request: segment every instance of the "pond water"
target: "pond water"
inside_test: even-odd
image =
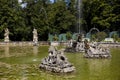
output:
[[[112,58],[110,59],[89,59],[83,58],[83,54],[82,53],[78,53],[74,54],[66,53],[65,54],[67,57],[69,62],[70,62],[76,67],[76,71],[74,73],[68,74],[57,74],[43,71],[39,69],[39,66],[41,59],[48,55],[48,50],[49,46],[38,46],[40,47],[34,46],[0,46],[0,80],[120,80],[120,48],[115,49],[111,49]]]

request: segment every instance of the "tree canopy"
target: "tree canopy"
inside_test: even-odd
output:
[[[16,0],[0,0],[0,39],[3,39],[4,37],[4,29],[7,28],[10,30],[10,39],[13,41],[24,41],[22,40],[31,41],[32,39],[32,32],[35,27],[38,31],[39,40],[47,40],[48,38],[48,33],[56,34],[65,33],[71,31],[71,32],[75,32],[77,21],[77,12],[75,0],[70,0],[72,1],[68,4],[65,3],[64,0],[58,1],[54,3],[51,3],[50,0],[23,0],[21,3]],[[82,0],[83,7],[82,8],[82,24],[81,22],[84,31],[87,32],[92,28],[95,27],[102,31],[106,29],[108,29],[111,31],[120,29],[119,24],[120,26],[120,1],[118,0]]]

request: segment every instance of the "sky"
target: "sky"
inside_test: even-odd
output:
[[[20,6],[24,7],[28,4],[25,4],[27,3],[23,4]],[[17,0],[20,2],[22,2],[22,0]],[[54,0],[49,0],[52,2],[54,2]]]
[[[53,3],[55,1],[53,0],[49,0]],[[27,6],[25,5],[27,4],[24,5],[23,3],[22,6],[23,7]],[[22,0],[17,0],[20,2],[22,2]]]
[[[20,2],[22,2],[22,0],[17,0]],[[53,2],[55,0],[49,0]]]
[[[55,0],[49,0],[53,2]]]
[[[17,0],[20,2],[22,2],[22,0]]]

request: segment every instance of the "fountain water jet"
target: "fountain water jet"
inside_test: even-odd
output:
[[[76,5],[78,13],[77,16],[78,19],[76,31],[78,33],[82,33],[81,23],[82,13],[82,9],[81,11],[82,7],[82,0],[77,0],[76,3],[77,7]]]

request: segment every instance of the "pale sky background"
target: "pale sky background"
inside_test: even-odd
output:
[[[22,2],[22,0],[17,0],[20,2]]]
[[[53,2],[55,0],[49,0]]]
[[[22,0],[19,0],[19,2],[22,2]],[[49,0],[53,2],[55,0]]]
[[[23,4],[20,6],[24,7],[28,4],[25,4],[27,3]],[[22,2],[22,0],[17,0],[20,2]],[[50,0],[52,2],[55,0]]]

